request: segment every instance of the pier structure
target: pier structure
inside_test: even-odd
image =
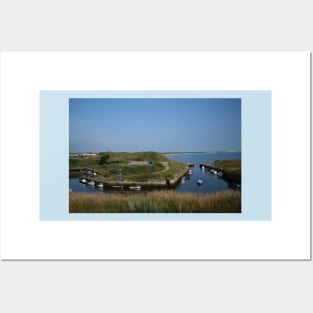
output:
[[[181,181],[182,177],[186,176],[189,172],[189,168],[194,165],[186,164],[186,168],[175,176],[174,178],[166,178],[163,180],[153,180],[153,179],[145,181],[133,181],[127,180],[111,181],[104,179],[106,177],[85,175],[81,172],[83,174],[80,178],[80,180],[85,180],[87,184],[92,181],[97,185],[100,183],[102,183],[104,187],[114,189],[118,187],[122,187],[127,189],[132,186],[136,185],[140,185],[144,189],[171,189],[176,187]],[[81,171],[76,168],[76,173]],[[75,171],[70,171],[73,172]]]
[[[224,180],[232,187],[237,189],[241,189],[241,176],[234,175],[230,174],[227,170],[215,166],[211,163],[200,163],[200,168],[203,168],[207,170],[211,170],[216,171],[216,172],[220,178],[221,177]]]

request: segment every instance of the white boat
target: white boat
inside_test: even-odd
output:
[[[222,177],[223,176],[223,172],[218,172],[218,176]]]
[[[123,185],[113,185],[112,188],[123,189]]]
[[[197,181],[198,185],[199,185],[203,184],[203,180],[200,179]]]
[[[79,180],[81,183],[86,183],[87,182],[86,179],[82,178]]]
[[[94,181],[90,181],[89,180],[88,185],[93,186],[95,185],[95,182]]]
[[[141,190],[141,186],[129,186],[129,189],[132,190]]]
[[[181,184],[184,184],[185,182],[185,177],[182,177],[181,180]]]
[[[98,183],[96,186],[100,188],[103,188],[103,183]]]
[[[217,171],[215,169],[213,172],[214,175],[217,175]]]
[[[192,175],[192,170],[190,169],[189,168],[188,175]]]

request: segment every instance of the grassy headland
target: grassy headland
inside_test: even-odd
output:
[[[117,176],[121,175],[119,181],[124,182],[130,181],[134,182],[159,181],[163,181],[168,178],[173,179],[178,176],[183,174],[183,172],[187,170],[185,163],[180,162],[168,159],[166,156],[159,153],[150,151],[151,152],[138,152],[134,153],[118,152],[103,152],[95,156],[79,157],[70,157],[69,162],[70,171],[73,171],[85,168],[90,168],[97,172],[97,178],[103,179],[104,181],[113,182],[117,180]]]
[[[230,178],[228,179],[234,180],[238,182],[241,182],[241,160],[216,160],[215,162],[207,163],[200,164],[210,168],[216,169],[220,171],[223,171],[225,179],[226,177]]]
[[[79,193],[71,192],[69,195],[69,203],[70,213],[241,213],[241,192],[229,190],[210,194],[178,193],[174,191],[157,191],[141,194],[131,194],[127,193],[123,194],[122,193],[106,195],[99,194]]]

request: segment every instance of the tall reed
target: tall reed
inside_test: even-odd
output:
[[[71,192],[69,195],[69,203],[70,213],[241,213],[241,192],[229,190],[208,194],[180,193],[173,191],[155,191],[147,193],[138,193],[134,194],[126,193],[120,193],[105,195],[101,194],[79,193]]]

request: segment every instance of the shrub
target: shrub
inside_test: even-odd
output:
[[[109,155],[102,155],[99,161],[99,165],[101,165],[106,164],[109,159]]]

